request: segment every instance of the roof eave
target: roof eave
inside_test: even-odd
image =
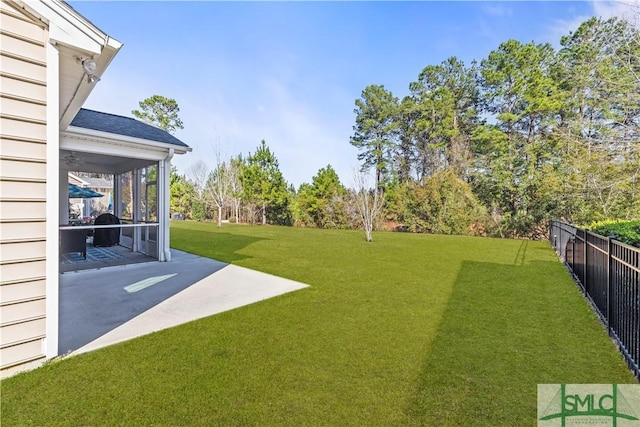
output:
[[[155,141],[107,132],[99,131],[73,126],[69,126],[65,131],[61,132],[61,135],[73,138],[86,138],[98,141],[103,141],[109,143],[116,143],[146,147],[150,149],[169,152],[172,148],[175,154],[185,154],[192,151],[191,147]]]
[[[78,52],[79,57],[90,57],[96,61],[97,66],[94,74],[100,78],[122,46],[122,43],[106,34],[65,2],[61,0],[12,0],[13,4],[25,10],[28,14],[41,21],[48,27],[49,35],[49,42],[54,45],[64,46]],[[79,74],[75,84],[76,88],[71,98],[63,100],[60,112],[60,129],[65,129],[71,122],[96,85],[87,82],[84,74]]]
[[[72,177],[76,180],[84,185],[88,185],[89,183],[75,174],[71,172],[68,172],[68,175]]]
[[[122,44],[116,40],[111,38],[101,30],[63,1],[58,0],[23,1],[17,0],[14,2],[49,26],[49,36],[52,41],[83,50],[89,53],[98,55],[102,53],[102,48],[108,46],[115,50],[119,50]]]

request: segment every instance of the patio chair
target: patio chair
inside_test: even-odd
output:
[[[87,236],[87,229],[79,229],[77,230],[60,230],[60,255],[77,252],[82,254],[84,259],[86,260],[87,252],[86,240]]]
[[[118,245],[120,240],[120,227],[115,227],[113,228],[98,228],[94,230],[93,243],[94,247],[108,247]],[[120,224],[120,220],[114,215],[109,213],[105,213],[98,216],[95,220],[94,225],[103,225]]]

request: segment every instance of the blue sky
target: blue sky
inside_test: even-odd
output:
[[[155,94],[176,99],[185,128],[174,134],[193,148],[193,153],[173,158],[180,173],[189,176],[191,165],[200,160],[215,165],[215,147],[219,147],[223,158],[253,152],[263,138],[276,156],[285,179],[297,187],[304,182],[310,182],[319,169],[331,164],[345,185],[351,186],[354,168],[358,168],[357,151],[349,142],[355,120],[354,102],[368,84],[382,84],[400,98],[408,94],[408,87],[425,66],[438,64],[454,55],[467,64],[474,59],[480,61],[507,39],[552,43],[557,46],[559,39],[592,15],[608,17],[619,12],[621,3],[574,1],[548,2],[262,2],[159,1],[129,2],[71,1],[71,5],[103,31],[124,44],[85,104],[86,108],[128,116],[140,101]]]

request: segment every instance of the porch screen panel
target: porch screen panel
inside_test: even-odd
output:
[[[142,222],[158,222],[157,195],[157,178],[158,168],[156,164],[143,169],[141,175],[141,191],[143,196],[142,199]]]
[[[158,194],[157,178],[159,165],[155,164],[142,169],[140,174],[141,182],[141,223],[156,223],[158,220],[158,204],[157,206]],[[157,227],[145,227],[142,231],[141,237],[142,249],[147,255],[157,256]]]
[[[120,196],[118,202],[120,205],[120,211],[119,218],[122,223],[129,224],[134,223],[134,189],[133,172],[131,171],[119,175],[121,186]],[[134,228],[121,228],[121,245],[133,249]],[[115,205],[114,207],[114,212],[117,212]]]

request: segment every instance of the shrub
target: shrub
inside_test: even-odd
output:
[[[407,226],[410,231],[443,234],[485,234],[484,226],[479,226],[487,221],[486,209],[481,205],[468,184],[461,179],[451,170],[446,169],[436,173],[419,184],[409,183],[399,191],[395,201],[400,201],[404,208],[397,221]]]
[[[605,236],[613,236],[615,239],[633,246],[640,247],[640,220],[633,220],[629,221],[623,220],[604,220],[602,221],[597,221],[590,224],[587,228],[593,232]]]
[[[192,218],[197,221],[204,221],[206,218],[206,207],[204,203],[197,200],[193,202],[192,207]]]

